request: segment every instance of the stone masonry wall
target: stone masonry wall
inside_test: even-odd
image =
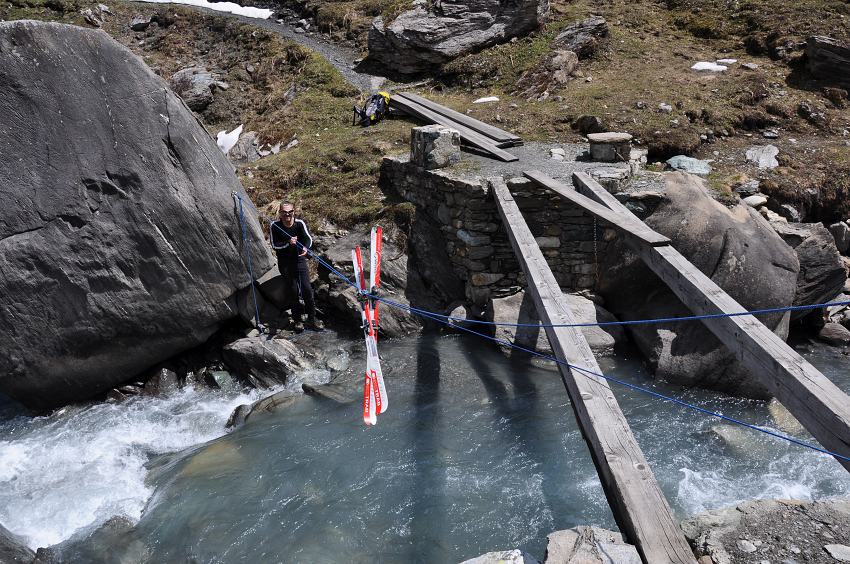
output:
[[[482,307],[490,296],[497,297],[514,293],[525,281],[500,219],[495,203],[489,193],[485,179],[464,179],[443,169],[429,171],[415,165],[405,156],[384,157],[381,170],[381,182],[384,189],[391,189],[404,199],[415,204],[419,213],[426,213],[440,225],[446,241],[447,249],[453,268],[466,284],[466,299]],[[508,185],[528,224],[561,287],[568,290],[594,288],[596,281],[596,257],[602,257],[615,233],[600,222],[595,225],[593,217],[525,178],[508,179]]]

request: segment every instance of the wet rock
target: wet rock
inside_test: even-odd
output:
[[[713,199],[704,180],[682,173],[666,173],[664,177],[664,198],[644,220],[651,228],[669,237],[678,251],[747,309],[759,309],[788,306],[794,299],[799,264],[794,253],[755,210],[741,203],[729,209]],[[676,384],[717,389],[727,393],[755,397],[766,397],[766,390],[702,324],[694,323],[627,327],[639,348],[655,368],[656,377]],[[688,316],[693,313],[631,252],[616,241],[609,244],[604,264],[600,265],[599,293],[605,298],[606,308],[620,319],[639,319]],[[784,338],[788,332],[781,313],[764,317],[765,324]]]
[[[232,296],[248,283],[239,226],[234,215],[233,191],[248,199],[231,166],[196,118],[142,61],[106,34],[75,26],[28,21],[0,22],[0,73],[14,88],[3,96],[5,127],[0,143],[0,194],[4,200],[19,202],[0,211],[0,238],[3,242],[3,266],[0,272],[0,390],[33,408],[46,408],[98,395],[180,352],[205,342],[225,321],[233,317]],[[247,228],[255,269],[270,268],[272,259],[258,223],[249,220]],[[87,116],[84,129],[61,125],[56,116]],[[202,210],[206,229],[199,229],[198,210]],[[59,153],[42,151],[45,146],[64,148]],[[20,319],[40,319],[40,323],[19,323]]]
[[[102,562],[106,553],[117,562],[143,562],[151,559],[151,551],[142,541],[134,536],[134,522],[125,516],[116,516],[99,525],[85,527],[63,542],[45,549],[40,548],[33,564],[57,564],[71,562]]]
[[[304,393],[314,397],[325,399],[341,404],[346,404],[354,402],[358,399],[345,394],[343,387],[335,384],[317,385],[304,383],[302,386]]]
[[[777,428],[786,433],[793,435],[800,435],[806,432],[802,425],[779,401],[774,398],[768,404],[768,410]]]
[[[833,237],[837,248],[841,254],[845,254],[850,246],[850,226],[845,222],[838,222],[829,226],[829,230]]]
[[[403,76],[431,71],[459,56],[486,48],[526,34],[539,28],[549,16],[549,0],[530,0],[512,3],[507,3],[497,0],[441,0],[439,10],[429,11],[422,7],[403,12],[391,23],[385,23],[382,17],[374,18],[368,39],[368,60]]]
[[[756,146],[749,148],[746,152],[746,157],[748,161],[755,164],[761,169],[773,169],[780,165],[775,157],[779,154],[779,149],[772,145],[767,145],[765,146]]]
[[[247,416],[251,409],[251,405],[247,404],[241,404],[235,408],[229,417],[225,425],[226,428],[232,428],[240,426],[244,423]]]
[[[850,331],[840,324],[832,322],[827,322],[817,335],[819,339],[833,346],[846,346],[850,345]]]
[[[819,79],[846,87],[850,86],[850,44],[826,36],[814,36],[808,38],[806,47],[807,67],[812,76]]]
[[[588,115],[584,115],[575,120],[572,125],[573,129],[584,135],[595,133],[602,133],[606,131],[604,124],[600,117]]]
[[[609,30],[606,20],[600,16],[593,16],[571,25],[564,29],[555,39],[552,44],[553,48],[572,51],[581,59],[589,58],[597,52],[609,35]]]
[[[214,88],[226,89],[226,85],[214,74],[202,67],[189,67],[177,71],[171,78],[169,82],[170,87],[181,97],[189,108],[197,112],[202,112],[212,103]]]
[[[134,31],[145,31],[149,27],[153,20],[151,16],[140,15],[136,15],[129,24],[130,29]]]
[[[145,383],[143,391],[143,394],[147,396],[154,396],[158,397],[168,395],[176,391],[179,387],[178,375],[172,370],[165,368],[160,368],[151,375]]]
[[[251,419],[281,411],[294,403],[302,395],[295,392],[283,390],[253,403],[246,413],[242,422],[245,423]]]
[[[507,297],[491,299],[483,315],[486,320],[498,323],[534,324],[540,322],[532,297],[522,291]],[[495,337],[501,340],[513,343],[519,346],[547,354],[552,354],[552,350],[544,329],[537,327],[522,327],[498,326],[495,330]],[[563,293],[563,298],[578,323],[590,323],[616,321],[616,318],[603,308],[592,301],[580,295]],[[626,338],[624,332],[619,325],[604,327],[582,327],[581,331],[594,351],[601,352],[607,351]]]
[[[711,173],[711,169],[710,164],[706,161],[682,155],[678,155],[667,160],[666,163],[672,169],[692,174],[705,176]]]
[[[227,365],[235,374],[248,380],[257,388],[267,388],[286,383],[288,379],[298,371],[310,368],[310,364],[299,349],[289,341],[282,339],[275,339],[267,340],[264,336],[243,338],[228,345],[222,351],[224,360]]]
[[[800,305],[822,303],[831,300],[841,292],[847,277],[843,262],[830,232],[821,223],[771,223],[771,225],[782,238],[796,253],[800,266],[794,305]],[[807,315],[807,311],[792,312],[792,319],[798,319]]]
[[[30,564],[35,557],[35,552],[28,547],[25,543],[25,539],[14,534],[9,531],[0,524],[0,562],[12,564]]]
[[[459,564],[538,564],[538,561],[530,555],[518,549],[513,550],[490,552],[480,556],[462,562]]]
[[[545,564],[638,564],[642,562],[636,548],[624,542],[621,534],[592,526],[580,526],[571,529],[552,532],[547,537],[548,541]]]

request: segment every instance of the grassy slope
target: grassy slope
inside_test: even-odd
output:
[[[761,178],[763,190],[780,195],[827,219],[849,212],[850,151],[841,133],[849,125],[848,111],[839,108],[789,62],[772,60],[766,53],[777,46],[819,32],[850,38],[850,4],[837,0],[802,0],[793,4],[778,0],[752,0],[732,4],[717,0],[620,1],[552,0],[552,20],[539,34],[462,58],[448,66],[442,80],[423,93],[471,115],[516,131],[529,140],[577,141],[582,138],[569,127],[576,117],[587,114],[601,116],[610,130],[630,131],[660,156],[680,152],[716,159],[712,183],[723,193],[748,176]],[[141,56],[165,78],[180,68],[200,62],[217,71],[231,86],[201,115],[211,132],[243,124],[271,145],[298,138],[298,147],[240,169],[247,187],[261,207],[283,199],[295,200],[314,223],[324,217],[344,226],[396,211],[375,186],[381,154],[405,149],[411,123],[391,120],[368,130],[350,127],[351,105],[358,101],[354,90],[322,59],[269,33],[219,17],[200,15],[189,10],[110,2],[116,16],[109,19],[104,29]],[[594,59],[582,62],[581,71],[593,80],[575,79],[543,102],[529,102],[511,96],[522,73],[538,64],[561,28],[592,13],[605,16],[611,26],[611,41]],[[359,30],[379,11],[389,16],[407,3],[366,0],[297,0],[322,15],[327,29],[357,20]],[[0,10],[3,19],[30,17],[80,23],[79,8],[96,4],[77,0],[15,0]],[[742,157],[747,146],[764,142],[756,124],[772,123],[780,129],[781,168],[759,175]],[[728,57],[759,63],[759,70],[749,71],[736,66],[724,74],[698,74],[688,69],[694,61]],[[159,11],[177,15],[175,24],[163,30],[154,24],[146,33],[132,33],[125,26],[133,14]],[[814,125],[797,115],[797,107],[805,100],[826,116],[825,123]],[[472,106],[472,99],[495,92],[504,100],[497,105]],[[700,133],[725,131],[735,135],[700,145]],[[675,106],[672,115],[656,111],[661,101]],[[292,104],[286,104],[285,93],[295,84],[297,94]]]

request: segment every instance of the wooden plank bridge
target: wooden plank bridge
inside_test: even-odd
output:
[[[558,363],[560,372],[616,521],[627,540],[636,546],[644,562],[695,562],[694,557],[614,396],[605,380],[592,375],[601,371],[580,329],[565,327],[544,327]],[[850,456],[850,398],[754,316],[713,317],[702,321],[738,359],[802,424],[825,448],[843,456]],[[527,171],[523,175],[589,214],[607,222],[622,235],[625,241],[695,315],[740,313],[747,311],[710,279],[673,248],[669,239],[651,229],[586,173],[574,173],[572,187],[536,171]],[[532,296],[543,325],[567,325],[575,323],[555,278],[503,179],[490,179],[489,185],[507,233],[527,280],[527,290]],[[839,462],[850,472],[849,461],[836,458]]]

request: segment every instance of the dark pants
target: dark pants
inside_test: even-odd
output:
[[[309,319],[315,319],[315,303],[309,277],[308,265],[306,260],[299,260],[296,262],[279,262],[279,271],[285,282],[286,298],[286,302],[292,310],[293,317],[299,319],[306,312]],[[304,307],[302,307],[299,297],[304,300]]]

